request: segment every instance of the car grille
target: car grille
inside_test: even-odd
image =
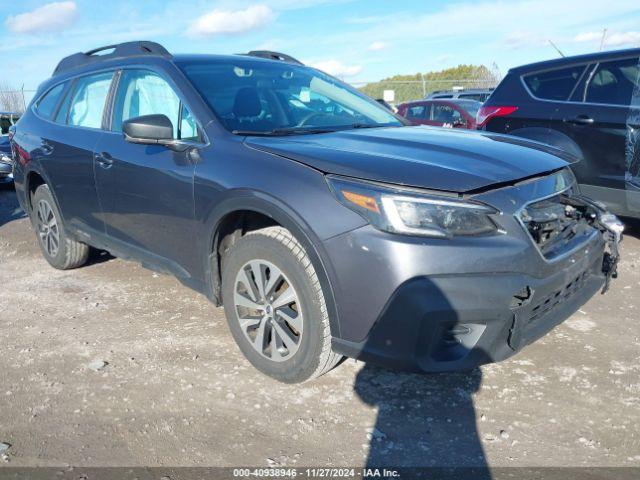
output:
[[[545,316],[561,304],[569,299],[584,286],[589,276],[589,272],[585,271],[573,279],[562,288],[544,297],[536,303],[530,311],[527,323],[533,322],[538,319]]]
[[[584,241],[594,230],[580,213],[574,208],[562,202],[562,197],[559,195],[552,198],[529,204],[520,213],[520,219],[541,252],[545,258],[551,259]]]

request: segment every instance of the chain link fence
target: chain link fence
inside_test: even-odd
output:
[[[21,113],[25,111],[27,105],[32,97],[36,92],[36,90],[23,89],[0,89],[0,112]]]
[[[495,88],[497,84],[496,79],[474,79],[428,80],[425,79],[421,80],[389,80],[374,82],[350,82],[352,85],[373,98],[380,99],[384,98],[384,91],[394,91],[394,99],[392,103],[397,104],[408,101],[421,99],[436,91],[464,90],[469,89],[480,89]]]

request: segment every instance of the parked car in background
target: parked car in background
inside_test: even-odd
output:
[[[395,111],[392,105],[390,104],[385,100],[381,98],[377,98],[374,100],[387,109],[393,112],[395,112]]]
[[[429,94],[425,99],[460,99],[473,100],[481,102],[485,102],[491,95],[494,89],[490,88],[479,89],[477,88],[470,88],[472,89],[448,90],[443,90],[435,91]]]
[[[473,100],[469,100],[453,99],[454,100],[422,100],[404,103],[398,106],[398,114],[406,118],[410,122],[415,125],[427,125],[451,128],[476,129],[476,115],[482,103]]]
[[[613,211],[621,215],[640,217],[640,49],[629,49],[562,58],[518,67],[510,71],[478,113],[477,121],[480,128],[487,131],[504,133],[535,140],[554,146],[574,155],[578,161],[573,168],[583,193],[603,202]]]
[[[247,360],[264,373],[284,382],[302,382],[330,370],[346,355],[385,365],[421,371],[463,370],[509,357],[568,317],[615,276],[622,227],[615,217],[574,190],[574,177],[558,150],[535,142],[489,133],[405,126],[395,115],[349,85],[284,55],[173,55],[153,42],[131,42],[66,57],[39,89],[13,135],[16,193],[22,207],[29,214],[44,258],[56,269],[71,269],[85,264],[92,246],[170,274],[224,307],[230,331]]]
[[[10,112],[0,112],[0,184],[13,182],[12,167],[12,159],[10,141],[9,137],[10,129],[17,122],[20,117],[20,113]]]

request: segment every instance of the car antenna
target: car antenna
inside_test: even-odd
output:
[[[558,52],[560,56],[564,58],[565,56],[561,50],[557,47],[553,41],[549,39],[548,41],[554,49]]]

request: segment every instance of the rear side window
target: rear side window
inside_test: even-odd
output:
[[[415,105],[417,106],[412,106],[408,108],[407,113],[407,118],[412,118],[425,119],[426,117],[426,112],[427,108],[423,105]]]
[[[561,101],[567,100],[579,80],[587,65],[580,65],[528,75],[524,77],[524,82],[534,96],[543,99]]]
[[[102,120],[106,99],[109,93],[113,73],[109,72],[83,77],[77,81],[71,100],[68,118],[69,125],[100,129],[102,126]]]
[[[59,101],[61,95],[67,83],[63,83],[55,86],[46,93],[38,102],[36,108],[37,113],[42,117],[46,119],[51,119],[54,113],[56,107]]]
[[[620,105],[626,106],[630,105],[634,90],[640,85],[640,71],[638,58],[632,58],[628,59],[600,63],[592,76],[589,84],[587,88],[585,100],[590,103],[596,103]]]
[[[442,123],[453,123],[460,120],[461,116],[459,112],[452,107],[447,105],[434,105],[433,112],[431,120]]]

